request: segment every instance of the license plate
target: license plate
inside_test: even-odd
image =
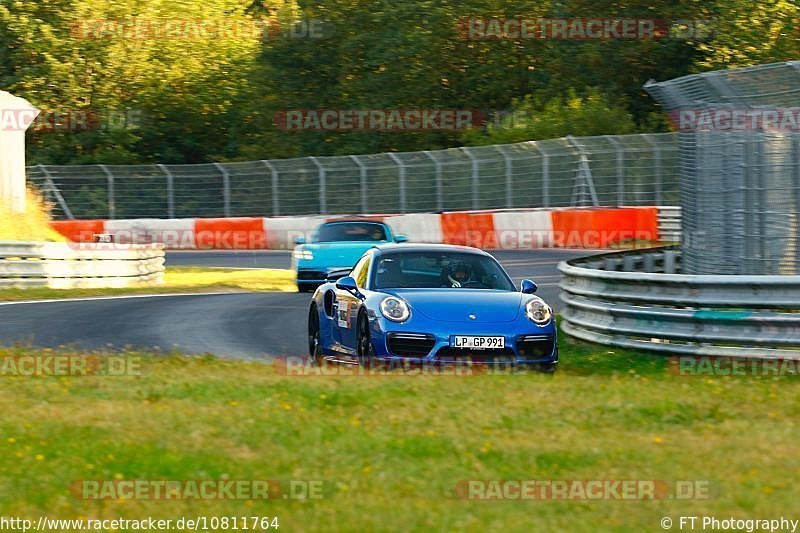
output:
[[[451,338],[451,347],[457,348],[474,349],[482,350],[483,349],[501,349],[505,348],[505,338],[501,336],[468,336],[456,335]]]

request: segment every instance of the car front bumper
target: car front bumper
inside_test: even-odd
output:
[[[546,326],[539,326],[528,320],[516,320],[512,322],[490,323],[465,323],[437,321],[411,321],[407,324],[391,322],[381,317],[372,317],[371,322],[371,335],[375,359],[383,361],[402,361],[410,363],[457,363],[466,362],[486,364],[549,364],[558,362],[557,331],[553,319]],[[456,335],[485,336],[502,336],[505,340],[505,349],[466,350],[451,347],[451,337]]]

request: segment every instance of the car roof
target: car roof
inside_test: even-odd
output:
[[[361,218],[344,218],[340,219],[327,220],[320,225],[326,225],[346,223],[370,223],[374,224],[387,225],[386,223],[380,220]]]
[[[468,253],[476,255],[492,256],[490,254],[480,249],[472,247],[458,245],[438,244],[414,243],[390,243],[392,244],[377,245],[374,247],[379,253],[414,252],[453,252]]]

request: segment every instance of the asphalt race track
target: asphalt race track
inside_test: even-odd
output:
[[[122,297],[29,303],[0,303],[0,345],[19,343],[44,347],[71,346],[90,349],[131,347],[160,349],[166,351],[176,348],[185,353],[196,354],[212,353],[219,356],[260,359],[274,355],[306,354],[306,317],[309,294],[285,293],[244,293],[232,293]],[[597,252],[589,250],[535,250],[531,251],[499,251],[494,253],[517,283],[524,278],[533,279],[540,287],[538,294],[559,310],[557,262]],[[289,251],[175,251],[167,253],[167,265],[243,268],[289,268],[290,258]]]

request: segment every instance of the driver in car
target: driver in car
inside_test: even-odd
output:
[[[444,285],[454,288],[459,288],[472,281],[473,281],[473,268],[465,262],[461,261],[456,261],[446,267],[446,284]]]

